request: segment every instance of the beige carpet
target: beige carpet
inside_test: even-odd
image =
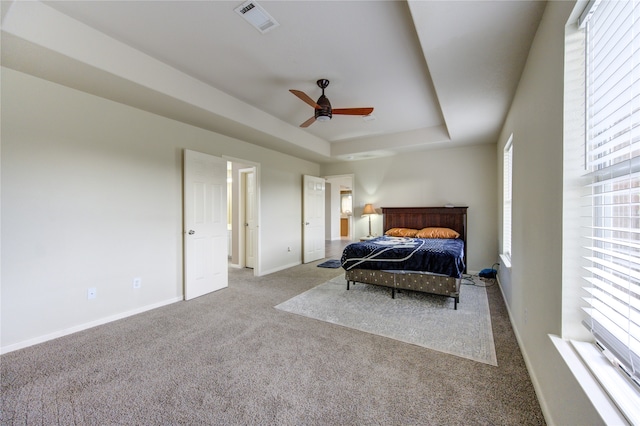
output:
[[[250,269],[229,269],[229,288],[185,302],[176,303],[0,356],[0,425],[6,425],[319,425],[505,425],[544,425],[544,419],[515,337],[498,286],[487,288],[498,366],[482,363],[275,309],[277,305],[334,278],[340,271],[317,267],[313,262],[257,278]]]
[[[387,288],[363,284],[354,285],[348,292],[343,274],[333,279],[311,289],[276,306],[277,309],[416,345],[480,362],[497,366],[497,362],[487,295],[484,287],[469,285],[461,286],[461,302],[455,311],[453,298],[409,291],[398,292],[395,299],[391,298],[391,291]]]

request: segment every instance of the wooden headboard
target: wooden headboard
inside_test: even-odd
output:
[[[383,232],[395,227],[401,227],[417,229],[421,229],[425,227],[444,227],[452,229],[459,233],[461,238],[464,242],[464,247],[465,265],[468,265],[467,252],[467,207],[382,207],[383,219]]]

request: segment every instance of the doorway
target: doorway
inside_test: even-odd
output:
[[[224,157],[228,162],[228,186],[230,193],[230,208],[228,214],[229,242],[229,266],[237,268],[252,268],[254,276],[260,276],[261,271],[260,264],[260,234],[259,229],[260,207],[260,164],[236,158]]]
[[[353,174],[342,175],[326,176],[325,178],[330,188],[326,198],[326,212],[325,239],[329,241],[337,240],[354,241],[354,227],[353,207],[355,198],[354,189],[354,181],[355,179]]]
[[[348,238],[351,233],[350,216],[352,216],[353,208],[353,199],[351,190],[340,190],[340,235],[341,239]]]

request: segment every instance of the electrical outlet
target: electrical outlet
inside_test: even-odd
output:
[[[97,289],[95,288],[88,288],[87,293],[87,299],[92,300],[90,299],[95,299],[97,296]]]
[[[287,247],[287,251],[290,252],[291,252],[291,247]]]
[[[133,288],[136,289],[141,288],[141,278],[139,277],[137,277],[133,279]]]
[[[528,311],[526,307],[524,310],[524,324],[526,325],[528,321]]]

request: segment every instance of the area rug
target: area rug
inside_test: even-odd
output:
[[[352,285],[350,290],[346,291],[346,283],[343,274],[288,300],[274,307],[280,310],[378,335],[491,365],[497,366],[497,362],[486,290],[482,286],[466,285],[461,286],[459,308],[455,311],[453,298],[408,291],[397,292],[395,300],[391,296],[391,290],[383,287],[364,284]]]
[[[317,265],[317,267],[338,269],[337,268],[341,267],[341,263],[340,260],[335,259],[331,259]]]

